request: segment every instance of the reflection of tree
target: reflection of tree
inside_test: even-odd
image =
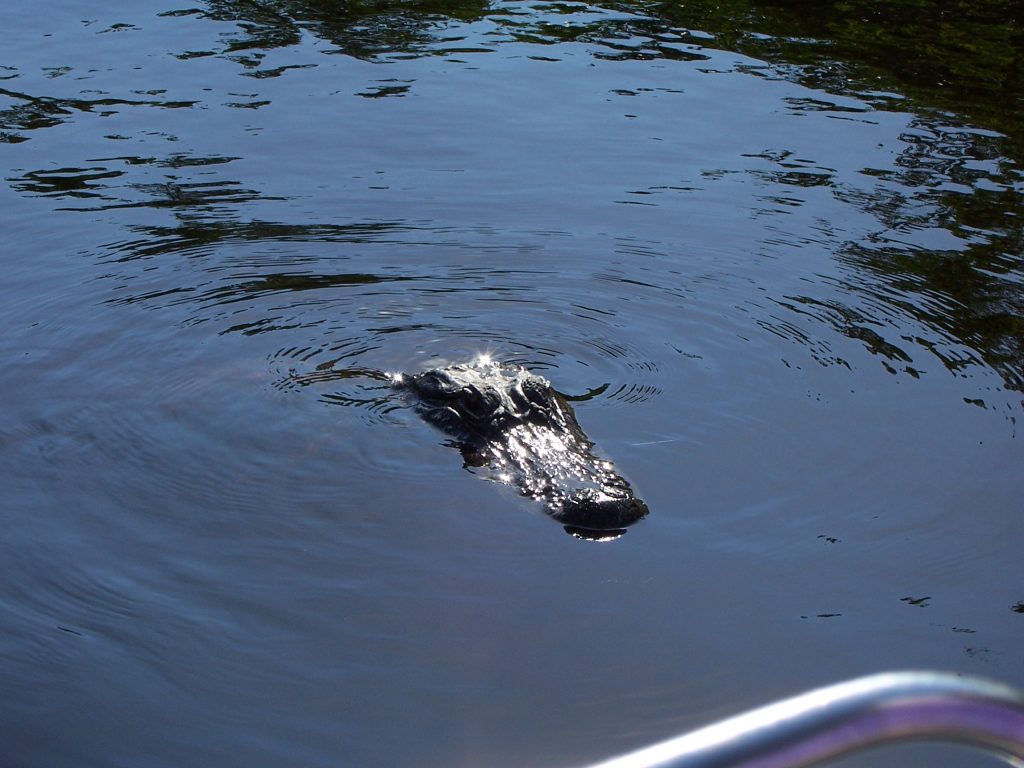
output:
[[[738,51],[785,66],[797,65],[796,77],[810,86],[836,91],[891,89],[911,98],[919,107],[948,110],[1008,135],[1019,159],[1024,153],[1024,137],[1020,134],[1024,121],[1024,5],[1017,0],[985,0],[973,3],[949,0],[699,0],[682,3],[655,0],[644,7],[673,24],[715,36],[705,44]]]
[[[743,52],[771,63],[777,74],[821,90],[872,98],[872,91],[896,91],[908,99],[878,101],[875,106],[918,112],[913,128],[901,137],[906,146],[893,167],[862,169],[863,175],[876,178],[874,188],[836,189],[836,196],[875,215],[881,228],[869,241],[846,244],[836,256],[863,276],[858,285],[881,279],[889,289],[868,299],[884,302],[974,350],[1000,372],[1009,388],[1024,391],[1024,295],[1021,280],[1024,251],[1024,210],[1020,195],[1020,162],[1024,157],[1024,6],[1015,0],[996,0],[967,4],[954,0],[832,0],[823,3],[806,0],[699,0],[685,3],[652,2],[645,8],[674,25],[714,36],[706,45]],[[895,365],[909,362],[908,355],[867,327],[865,314],[853,306],[822,305],[811,297],[788,298],[791,309],[815,315]],[[959,247],[934,249],[918,233],[943,229],[960,241]],[[920,339],[906,340],[930,349],[954,372],[968,362]],[[778,184],[800,184],[780,171],[771,178]],[[962,122],[1000,132],[999,136],[965,127]]]
[[[337,45],[339,52],[363,58],[386,54],[415,55],[436,52],[430,47],[445,40],[443,28],[451,23],[487,19],[514,40],[543,44],[590,42],[612,51],[594,54],[602,58],[706,58],[682,42],[743,52],[774,64],[815,89],[862,93],[889,89],[912,99],[919,108],[945,110],[1007,135],[1014,158],[1024,154],[1024,38],[1024,5],[1015,0],[985,0],[970,4],[955,0],[701,0],[684,2],[607,0],[595,7],[571,3],[544,3],[517,8],[494,6],[488,0],[207,0],[205,16],[238,22],[225,51],[253,68],[262,56],[255,51],[297,44],[304,31]]]
[[[919,375],[911,351],[915,348],[931,351],[953,374],[983,362],[1000,373],[1009,389],[1024,391],[1024,294],[1021,281],[1024,250],[1024,208],[1014,178],[1017,169],[998,153],[998,142],[988,133],[943,124],[935,117],[918,117],[901,138],[905,148],[895,162],[883,168],[864,168],[860,174],[870,181],[851,185],[829,180],[837,199],[870,213],[878,224],[873,234],[838,245],[834,257],[849,271],[840,296],[826,299],[816,295],[786,296],[777,302],[794,314],[827,323],[839,333],[862,342],[891,371]],[[806,186],[807,182],[792,173],[784,153],[774,158],[778,172],[751,171],[775,184]],[[911,318],[934,337],[908,336],[901,318]],[[827,349],[814,357],[824,362],[838,362]]]
[[[452,20],[467,22],[481,18],[487,13],[489,3],[485,0],[208,0],[206,15],[212,18],[239,22],[239,29],[228,45],[228,51],[244,64],[256,66],[261,57],[257,50],[293,45],[298,42],[304,30],[337,46],[340,52],[362,58],[388,53],[420,53],[438,38],[437,30]]]
[[[816,89],[815,98],[789,98],[793,111],[869,112],[870,106],[916,113],[897,160],[880,168],[866,168],[852,181],[783,153],[762,158],[777,167],[761,174],[780,206],[782,189],[825,187],[841,201],[870,213],[878,223],[873,236],[837,246],[836,258],[851,270],[850,288],[841,299],[819,295],[777,298],[790,311],[810,316],[861,342],[889,366],[913,374],[912,347],[932,349],[952,371],[965,363],[932,341],[880,333],[878,303],[973,350],[1001,373],[1009,387],[1024,390],[1024,296],[1021,277],[1024,242],[1020,168],[1024,153],[1024,84],[1020,75],[1024,53],[1024,7],[1016,0],[987,0],[972,4],[943,0],[731,0],[717,1],[608,0],[600,5],[557,3],[490,5],[488,0],[207,0],[204,10],[176,11],[230,22],[217,51],[181,52],[179,57],[222,55],[236,61],[253,77],[271,77],[287,68],[261,69],[266,50],[298,45],[307,34],[334,45],[336,52],[367,59],[449,54],[464,46],[529,44],[531,55],[548,46],[554,59],[561,44],[584,43],[590,55],[602,60],[705,59],[700,46],[739,51],[762,60],[748,67],[761,76],[788,78]],[[8,180],[20,193],[81,200],[82,209],[147,208],[169,210],[181,221],[178,228],[152,228],[135,244],[121,244],[110,258],[135,259],[169,253],[188,254],[222,243],[373,239],[403,227],[394,223],[288,229],[288,225],[233,221],[241,204],[271,198],[232,179],[198,180],[185,173],[127,183],[125,165],[181,169],[188,165],[225,165],[236,158],[175,155],[168,158],[122,157],[27,172]],[[26,132],[59,124],[74,114],[119,106],[192,107],[196,102],[99,98],[53,98],[0,89],[12,105],[0,112],[0,141],[24,141]],[[411,81],[385,80],[359,94],[370,97],[402,95]],[[303,290],[342,285],[350,276],[298,275]],[[860,105],[837,107],[822,91],[859,96]],[[223,289],[251,296],[256,284],[241,282]],[[290,279],[283,269],[266,290],[277,290]],[[946,236],[939,246],[926,233],[941,230]],[[195,291],[190,296],[222,299],[226,296]],[[904,94],[907,98],[880,97],[879,90]],[[468,32],[468,22],[487,22]]]
[[[456,22],[470,22],[486,19],[492,26],[492,43],[521,42],[542,45],[576,42],[595,44],[602,49],[593,55],[606,59],[654,59],[702,60],[707,58],[684,44],[682,36],[666,27],[663,19],[635,12],[642,9],[624,4],[589,7],[573,3],[547,3],[517,7],[492,7],[490,0],[372,0],[345,2],[330,0],[208,0],[205,16],[237,22],[239,31],[232,35],[224,51],[189,55],[210,55],[222,52],[251,69],[252,76],[273,76],[281,71],[257,69],[263,57],[259,50],[296,44],[304,30],[337,46],[337,52],[361,58],[371,58],[384,55],[413,56],[487,50],[477,44],[462,49],[460,32],[448,30]]]
[[[874,213],[887,230],[872,243],[850,245],[840,258],[887,280],[895,290],[913,295],[942,297],[943,307],[937,312],[935,301],[923,300],[902,304],[902,308],[929,326],[940,329],[981,354],[987,362],[1002,374],[1009,388],[1024,391],[1024,292],[1020,289],[1024,250],[1024,205],[1012,178],[1013,168],[995,168],[992,149],[983,137],[949,129],[933,130],[922,120],[915,134],[903,136],[910,143],[886,187],[881,186],[862,204]],[[957,249],[932,249],[913,246],[913,232],[941,227],[960,239],[964,245]],[[987,160],[991,170],[974,169]],[[951,370],[957,367],[956,361],[944,361]],[[901,242],[903,232],[911,244]]]
[[[36,129],[53,127],[62,123],[77,112],[99,112],[113,107],[130,106],[149,106],[176,109],[193,107],[196,101],[170,101],[155,99],[144,100],[103,97],[99,98],[60,98],[41,96],[0,88],[0,97],[5,97],[13,101],[12,105],[0,110],[0,143],[19,143],[28,139],[22,132]]]

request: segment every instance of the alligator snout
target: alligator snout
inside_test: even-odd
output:
[[[549,515],[564,526],[567,532],[580,538],[597,539],[605,539],[621,536],[627,527],[637,522],[648,514],[648,507],[643,501],[631,495],[616,497],[605,496],[599,492],[586,491],[573,494],[555,504],[548,504]]]

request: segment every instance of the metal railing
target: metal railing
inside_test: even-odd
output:
[[[797,768],[814,765],[870,747],[900,741],[950,741],[978,747],[1018,765],[1024,765],[1024,695],[1008,686],[982,679],[935,672],[900,672],[879,674],[817,689],[719,722],[696,731],[589,767],[594,768]]]

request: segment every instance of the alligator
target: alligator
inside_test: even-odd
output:
[[[606,541],[623,535],[626,528],[648,514],[648,506],[635,495],[629,483],[617,473],[611,462],[594,455],[594,445],[579,425],[567,398],[555,390],[548,380],[519,366],[482,358],[473,363],[452,365],[409,375],[403,374],[391,376],[393,386],[412,395],[415,408],[423,419],[449,435],[462,454],[466,468],[485,468],[491,478],[513,486],[524,496],[543,502],[547,513],[575,537]]]

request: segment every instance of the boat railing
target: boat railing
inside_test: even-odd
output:
[[[1024,766],[1024,695],[1011,687],[984,679],[937,672],[895,672],[878,674],[824,687],[735,716],[692,732],[591,766],[589,768],[799,768],[815,765],[871,747],[905,741],[933,741],[956,742],[985,750],[1017,766]]]

